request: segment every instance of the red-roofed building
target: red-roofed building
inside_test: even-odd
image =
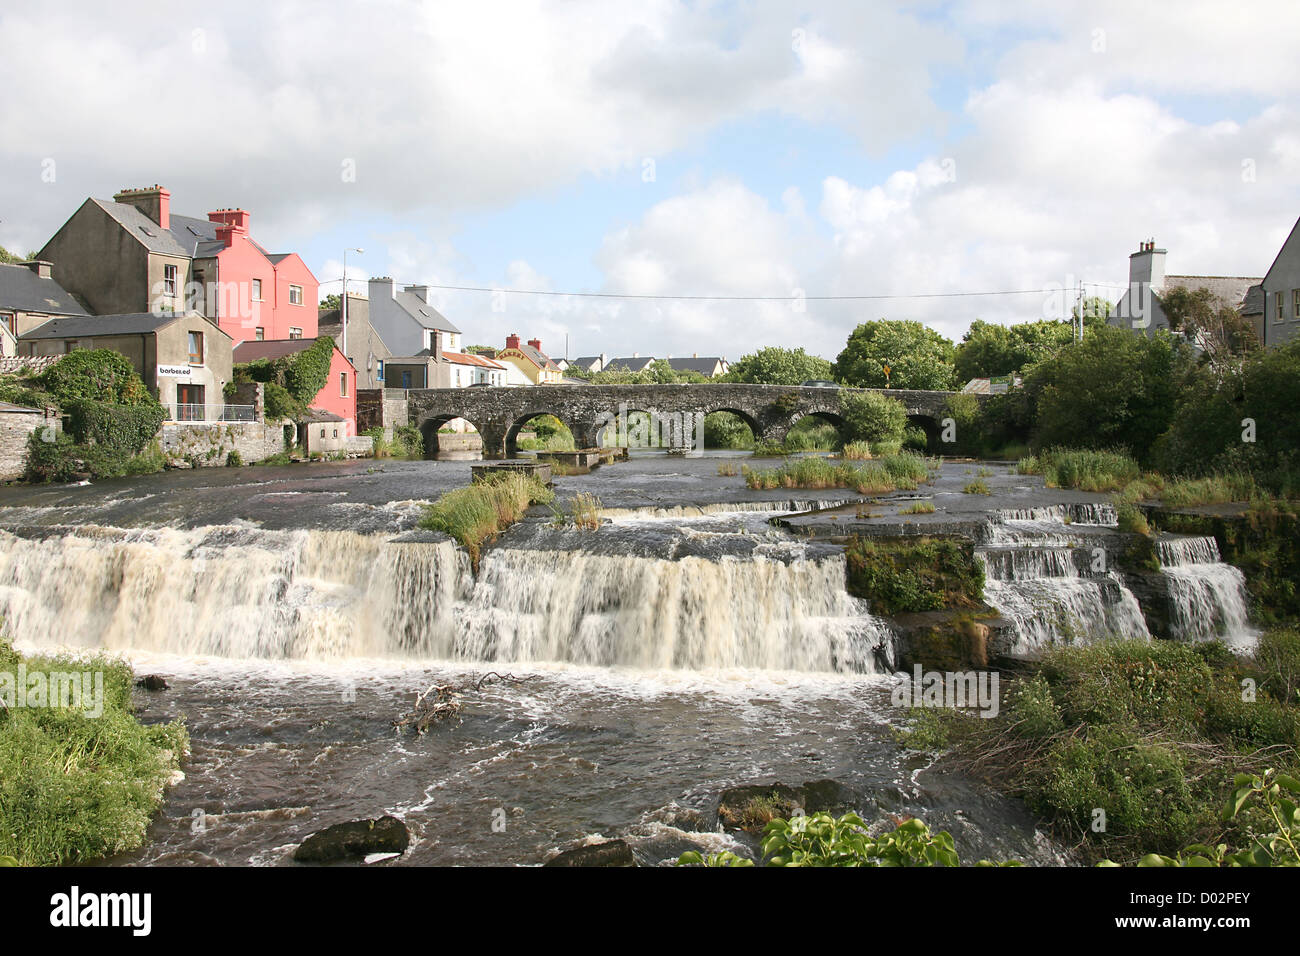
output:
[[[250,236],[250,213],[242,209],[215,209],[204,220],[171,213],[169,190],[157,185],[147,188],[122,190],[110,201],[88,198],[41,250],[40,258],[52,263],[53,277],[67,290],[83,299],[96,315],[196,311],[215,322],[236,343],[249,340],[314,339],[317,335],[318,281],[296,253],[269,253]]]

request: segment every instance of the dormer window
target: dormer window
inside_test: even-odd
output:
[[[178,282],[178,267],[175,265],[164,265],[164,294],[168,296],[175,296]]]

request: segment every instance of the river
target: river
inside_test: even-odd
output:
[[[755,491],[717,469],[732,453],[694,459],[649,454],[581,476],[555,479],[561,501],[581,491],[599,495],[608,519],[597,532],[559,527],[539,508],[484,554],[477,576],[451,541],[415,529],[423,503],[468,481],[468,461],[390,461],[190,471],[88,485],[0,489],[0,612],[20,648],[106,649],[126,655],[140,672],[163,674],[170,689],[137,695],[144,721],[186,718],[194,747],[182,781],[171,791],[143,849],[106,862],[289,865],[293,846],[324,825],[390,813],[406,821],[415,842],[406,855],[380,864],[539,864],[560,849],[600,837],[626,838],[643,864],[668,863],[686,849],[752,851],[753,841],[718,831],[717,796],[729,785],[835,779],[865,814],[912,814],[953,833],[963,859],[1012,857],[1044,865],[1068,861],[1016,803],[959,776],[930,769],[931,758],[902,749],[893,733],[905,715],[889,703],[897,652],[892,624],[846,593],[841,547],[798,526],[803,513],[847,531],[866,518],[851,492]],[[870,504],[883,522],[975,526],[995,603],[1026,653],[1059,640],[1062,614],[1138,637],[1146,628],[1120,573],[1095,573],[1066,555],[1115,533],[1101,497],[1055,491],[994,465],[991,497],[961,494],[971,466],[948,462],[933,487]],[[1242,585],[1200,538],[1163,546],[1183,601],[1174,620],[1190,640],[1246,629]],[[396,733],[392,724],[430,684],[469,681],[493,670],[519,678],[467,694],[461,720],[421,736]],[[905,519],[896,512],[919,493],[934,498],[938,514]],[[789,514],[790,530],[768,520]]]

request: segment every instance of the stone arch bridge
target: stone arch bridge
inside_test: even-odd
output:
[[[437,449],[438,428],[458,417],[471,423],[482,436],[484,457],[514,456],[517,433],[534,417],[550,414],[570,428],[578,448],[597,446],[601,431],[634,412],[650,413],[661,424],[666,445],[689,448],[694,417],[721,411],[734,413],[749,425],[756,439],[782,443],[792,426],[809,415],[841,427],[841,402],[846,395],[873,390],[903,403],[913,424],[923,427],[932,439],[938,436],[946,402],[955,393],[946,391],[846,389],[823,387],[704,383],[696,384],[489,387],[409,390],[406,394],[407,422],[420,426],[428,452]]]

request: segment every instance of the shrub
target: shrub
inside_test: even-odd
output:
[[[227,467],[242,467],[243,463],[242,456],[237,449],[233,449],[228,452],[225,463]]]
[[[1300,704],[1300,630],[1292,628],[1271,631],[1261,636],[1254,657],[1263,672],[1261,685],[1278,700],[1293,704]]]
[[[129,406],[116,405],[89,399],[76,399],[66,402],[63,408],[68,415],[68,430],[76,442],[84,444],[92,442],[128,455],[134,455],[156,436],[165,416],[162,406],[153,401]]]
[[[170,775],[188,750],[188,737],[181,722],[143,726],[131,714],[132,673],[126,663],[101,657],[86,659],[36,657],[25,660],[28,670],[91,672],[103,673],[103,713],[96,718],[75,707],[0,707],[0,857],[10,856],[22,865],[61,865],[78,863],[141,846]],[[0,668],[12,673],[23,659],[0,639]]]
[[[923,537],[897,539],[855,538],[846,549],[846,589],[853,595],[867,600],[876,613],[889,614],[959,607],[979,607],[983,595],[984,573],[983,564],[975,559],[969,546],[952,539]]]
[[[404,457],[413,458],[423,457],[424,453],[423,436],[418,426],[408,424],[393,427],[394,445]]]
[[[130,362],[123,354],[109,349],[79,349],[66,355],[34,379],[61,407],[78,399],[128,406],[156,403]]]
[[[967,494],[974,494],[991,495],[991,491],[986,481],[982,479],[976,479],[966,484],[963,488],[963,492]]]
[[[906,409],[901,402],[875,392],[846,394],[841,403],[841,408],[846,440],[869,442],[896,441],[901,443],[908,424]]]
[[[1020,682],[1010,696],[1009,707],[1011,719],[1017,722],[1016,731],[1021,737],[1044,738],[1061,731],[1064,727],[1061,711],[1054,701],[1049,683],[1040,675],[1036,675],[1028,680]]]

